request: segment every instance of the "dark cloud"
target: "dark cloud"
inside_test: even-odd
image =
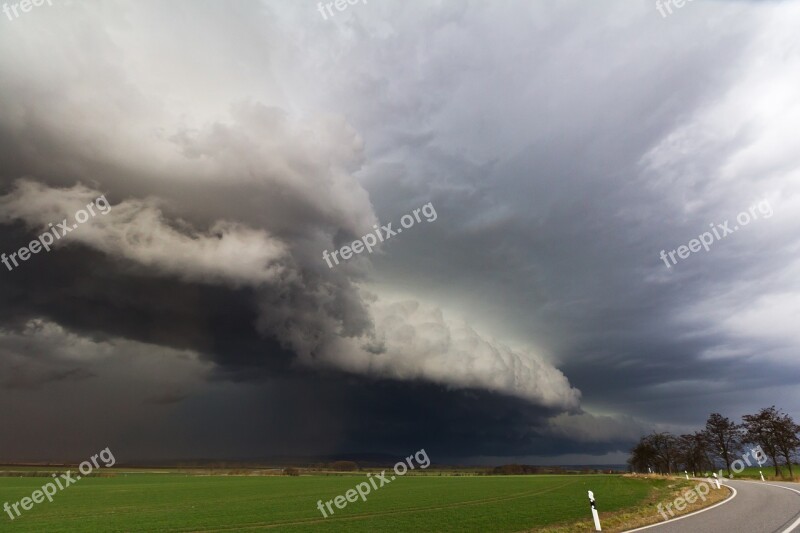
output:
[[[405,454],[425,446],[435,461],[614,457],[651,428],[684,429],[699,424],[712,409],[733,416],[775,403],[796,411],[798,280],[797,187],[798,53],[793,41],[800,12],[791,3],[693,3],[664,20],[648,2],[491,4],[452,1],[431,6],[391,2],[355,6],[335,19],[324,21],[311,5],[116,2],[102,9],[78,2],[32,13],[3,27],[0,69],[0,251],[13,252],[102,193],[113,210],[92,219],[48,253],[40,253],[9,273],[0,265],[0,397],[19,409],[0,415],[2,426],[15,428],[15,443],[2,442],[7,458],[55,457],[59,452],[29,420],[59,428],[60,417],[104,420],[105,426],[67,428],[60,453],[82,457],[97,438],[129,458],[228,457],[359,452]],[[321,259],[323,250],[332,250],[430,201],[438,217],[333,270]],[[775,212],[669,268],[658,257],[764,200]]]
[[[178,392],[167,392],[157,396],[150,397],[144,400],[144,404],[163,405],[170,405],[179,403],[186,399],[188,395]]]

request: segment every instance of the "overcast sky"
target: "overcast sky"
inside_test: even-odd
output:
[[[79,460],[108,445],[120,462],[147,459],[365,453],[404,455],[424,447],[434,462],[622,463],[637,437],[654,429],[687,432],[700,427],[712,410],[735,418],[773,403],[800,418],[800,48],[800,2],[693,1],[662,15],[652,1],[361,1],[329,13],[312,1],[54,1],[0,18],[0,252],[10,255],[102,195],[110,206],[14,269],[0,268],[0,460]],[[374,248],[330,268],[322,256],[428,204],[428,216]],[[676,252],[712,230],[708,250]]]

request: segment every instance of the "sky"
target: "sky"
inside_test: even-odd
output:
[[[800,135],[800,1],[695,1],[661,10],[649,0],[583,1],[358,0],[339,9],[310,1],[47,1],[26,11],[0,13],[0,253],[17,255],[0,272],[0,461],[78,461],[107,446],[120,461],[382,454],[402,457],[424,447],[434,463],[622,464],[638,437],[652,431],[694,432],[714,410],[734,419],[773,404],[800,418]],[[331,253],[380,236],[371,251]]]

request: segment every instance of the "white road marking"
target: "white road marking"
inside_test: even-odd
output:
[[[760,485],[767,485],[775,487],[781,488],[792,491],[800,495],[800,490],[795,489],[781,485],[776,485],[776,484],[745,480],[738,480],[749,483],[754,483]],[[796,529],[800,524],[800,517],[795,522],[791,524],[788,528],[783,530],[781,533],[790,533]]]
[[[782,531],[781,533],[789,533],[795,530],[800,524],[800,517],[795,522],[791,524],[788,528]],[[780,485],[777,485],[769,483],[761,483],[768,485],[781,488],[792,491],[800,495],[800,490],[798,490]]]
[[[709,507],[691,513],[683,516],[660,522],[659,523],[623,532],[624,533],[631,533],[648,529],[677,521],[683,519],[691,517],[710,510],[714,508],[732,501],[736,496],[737,492],[735,488],[724,483],[723,485],[733,491],[733,494],[728,498],[723,501]],[[787,530],[781,533],[786,533],[790,530]]]

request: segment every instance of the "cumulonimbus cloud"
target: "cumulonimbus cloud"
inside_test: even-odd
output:
[[[298,107],[281,85],[266,75],[254,86],[239,78],[219,77],[219,91],[203,92],[185,76],[174,76],[168,84],[155,72],[171,72],[175,66],[160,53],[158,41],[173,42],[172,30],[142,42],[124,25],[106,22],[86,25],[101,38],[116,42],[102,57],[77,65],[65,59],[83,51],[85,37],[69,24],[27,35],[30,44],[13,60],[0,58],[3,77],[0,104],[0,127],[9,139],[39,139],[34,149],[14,152],[20,175],[7,172],[0,222],[24,221],[32,236],[73,213],[104,192],[113,203],[109,214],[95,216],[59,242],[57,246],[85,246],[114,258],[121,269],[146,275],[253,290],[259,310],[258,331],[294,352],[302,365],[333,367],[368,376],[406,380],[424,380],[456,388],[478,388],[516,396],[547,406],[576,407],[580,395],[557,368],[533,351],[511,349],[449,319],[413,290],[397,302],[374,287],[375,296],[366,296],[363,287],[365,259],[328,270],[320,254],[368,232],[378,220],[368,190],[356,176],[367,160],[367,141],[343,113]],[[51,89],[54,72],[71,74],[58,99],[38,97]],[[132,17],[147,16],[148,10],[134,3],[123,8]],[[259,68],[270,73],[280,60],[259,58]],[[226,58],[215,44],[207,41],[209,57]],[[91,21],[103,18],[95,11],[70,14]],[[260,32],[271,44],[280,44],[280,33]],[[196,57],[199,43],[187,42],[185,51]],[[58,57],[42,52],[55,46],[66,52]],[[107,124],[114,123],[114,135],[108,135]],[[102,78],[102,84],[84,82]]]
[[[257,287],[262,298],[260,326],[265,334],[273,335],[297,354],[300,361],[310,366],[327,365],[355,373],[401,380],[425,380],[457,388],[477,388],[517,396],[548,407],[577,408],[580,394],[555,367],[533,351],[516,351],[496,341],[487,340],[467,325],[448,322],[439,309],[411,300],[392,302],[374,295],[364,298],[357,285],[343,294],[340,286],[320,277],[307,275],[290,254],[290,247],[261,229],[254,229],[237,222],[217,221],[205,232],[197,231],[182,221],[169,221],[154,198],[123,200],[104,214],[98,214],[57,243],[61,246],[76,242],[146,269],[152,274],[173,277],[183,280]],[[22,220],[34,231],[47,231],[49,222],[62,220],[100,196],[100,192],[81,185],[59,190],[30,180],[19,180],[12,192],[0,198],[4,221]],[[293,292],[294,298],[283,298]]]

